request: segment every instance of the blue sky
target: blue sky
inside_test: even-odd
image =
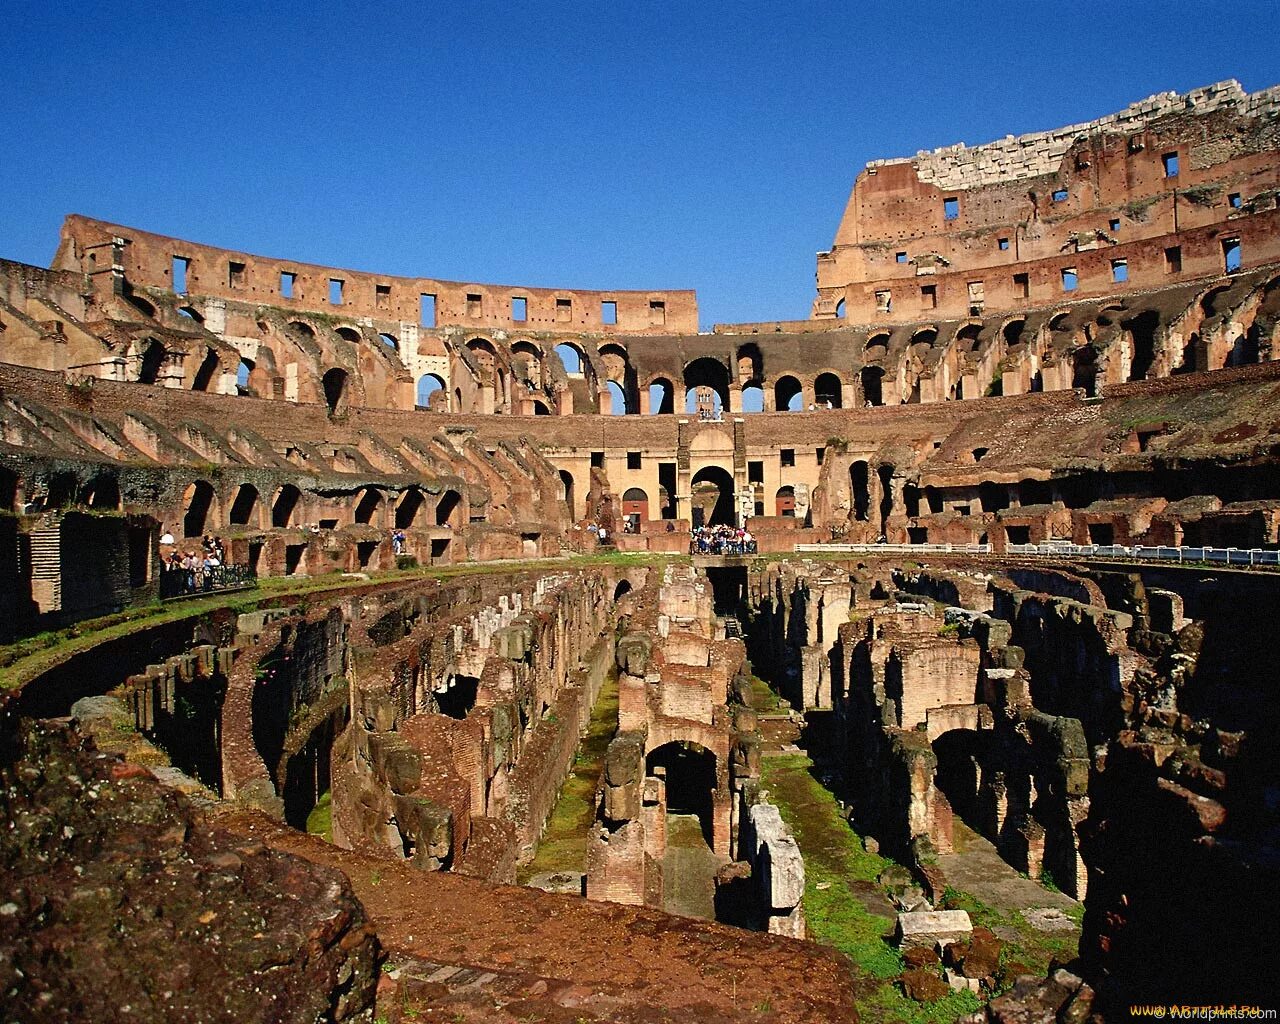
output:
[[[702,323],[806,317],[813,298],[814,252],[829,247],[852,182],[865,161],[963,141],[973,143],[1098,117],[1157,91],[1187,89],[1234,76],[1252,91],[1280,82],[1276,2],[1123,2],[773,3],[663,2],[635,3],[173,4],[8,2],[0,42],[7,146],[0,168],[0,256],[47,266],[63,215],[71,211],[230,248],[356,269],[492,283],[593,288],[697,288]]]

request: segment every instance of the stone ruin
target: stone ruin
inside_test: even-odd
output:
[[[219,249],[70,215],[51,269],[0,261],[0,632],[3,690],[0,963],[7,1003],[25,1020],[409,1020],[430,1009],[464,1020],[550,1018],[850,1021],[875,983],[908,1000],[972,999],[973,1021],[1103,1021],[1138,1003],[1266,1003],[1279,909],[1273,648],[1277,576],[1204,564],[1205,547],[1272,552],[1280,543],[1280,219],[1275,94],[1223,83],[1047,133],[868,164],[819,272],[812,319],[722,326],[699,335],[694,292],[533,289],[354,273]],[[765,776],[771,758],[804,750],[863,846],[895,862],[850,892],[897,924],[888,980],[816,942],[814,853]],[[584,857],[556,894],[514,884],[538,854],[602,697],[617,681],[618,714],[581,821]],[[959,900],[978,848],[1028,927],[1065,942],[1057,961],[1019,972],[1011,935]],[[144,616],[165,591],[165,561],[218,534],[230,563],[279,589],[211,591]],[[764,557],[684,554],[701,524],[746,526]],[[1189,564],[1123,564],[1062,552],[1064,544],[1180,549]],[[814,556],[796,545],[867,544]],[[761,711],[760,679],[784,704]]]

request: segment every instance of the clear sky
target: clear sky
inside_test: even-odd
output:
[[[1278,0],[1108,2],[956,0],[949,2],[742,2],[442,3],[130,3],[6,0],[0,8],[4,154],[0,159],[0,256],[47,266],[63,215],[75,212],[214,245],[347,268],[489,283],[594,288],[697,288],[702,323],[807,317],[814,292],[814,253],[829,247],[854,178],[866,161],[964,141],[974,143],[1099,117],[1158,91],[1188,89],[1234,76],[1251,92],[1280,82]]]

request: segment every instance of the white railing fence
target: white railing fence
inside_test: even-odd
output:
[[[1063,542],[1052,542],[1041,544],[1007,544],[1005,554],[1020,556],[1071,557],[1105,558],[1177,563],[1204,563],[1237,566],[1280,567],[1280,550],[1253,548],[1249,549],[1206,547],[1079,545]],[[882,554],[945,553],[986,555],[993,553],[991,544],[834,544],[796,544],[794,550],[798,553],[878,553]]]

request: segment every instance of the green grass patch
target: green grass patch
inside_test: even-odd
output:
[[[331,793],[327,790],[307,817],[306,830],[308,834],[322,837],[327,842],[332,843],[332,816]]]
[[[894,981],[903,969],[899,951],[884,938],[893,932],[894,918],[868,911],[857,891],[879,890],[874,880],[893,861],[865,851],[860,837],[848,826],[832,794],[810,774],[811,760],[803,754],[769,757],[762,765],[762,781],[797,841],[804,857],[806,880],[804,911],[814,940],[844,952],[872,983],[863,987],[856,1005],[862,1020],[871,1024],[942,1024],[981,1007],[981,1001],[972,993],[954,993],[933,1004],[917,1004],[903,995]]]
[[[565,872],[580,873],[585,871],[587,839],[595,818],[595,793],[608,744],[617,732],[619,702],[617,674],[611,671],[604,683],[591,715],[587,733],[576,754],[571,769],[545,827],[532,860],[517,870],[517,882],[526,885],[532,876],[546,872]]]

